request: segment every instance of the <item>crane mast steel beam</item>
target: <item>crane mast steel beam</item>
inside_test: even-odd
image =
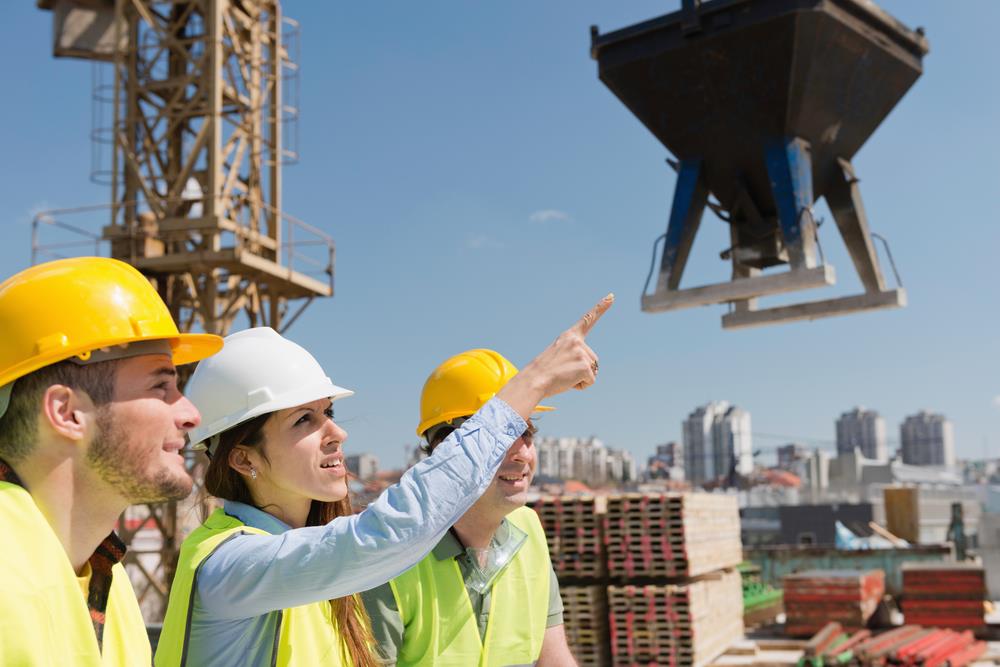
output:
[[[100,232],[112,255],[133,265],[149,277],[183,331],[198,330],[226,335],[242,315],[250,326],[288,327],[315,298],[333,296],[334,244],[328,235],[282,212],[281,171],[291,152],[283,144],[285,124],[298,110],[283,97],[283,82],[297,72],[285,36],[298,25],[282,16],[280,0],[39,0],[38,7],[53,11],[54,54],[109,63],[114,70],[113,123],[103,135],[111,138],[111,214]],[[198,523],[204,509],[201,466],[189,459],[198,490],[187,501],[129,508],[121,523],[121,531],[130,548],[127,564],[148,623],[162,619],[180,544],[186,531]],[[303,247],[320,248],[309,258]]]

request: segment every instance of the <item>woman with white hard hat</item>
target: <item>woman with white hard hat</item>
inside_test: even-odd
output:
[[[176,666],[339,665],[363,667],[379,665],[366,613],[356,594],[385,583],[421,560],[490,484],[510,445],[521,435],[540,400],[571,388],[585,388],[596,380],[597,357],[583,339],[614,300],[610,294],[513,378],[471,418],[360,514],[351,513],[343,448],[347,434],[333,419],[332,402],[354,393],[334,384],[308,351],[267,328],[250,329],[227,337],[222,352],[200,363],[185,390],[202,414],[202,425],[190,433],[191,444],[205,448],[211,460],[205,479],[206,490],[225,501],[183,544],[155,659],[157,667]]]

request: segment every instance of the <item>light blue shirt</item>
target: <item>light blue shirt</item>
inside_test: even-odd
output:
[[[282,609],[362,592],[387,582],[421,560],[488,487],[512,443],[528,428],[524,420],[502,400],[493,398],[434,450],[433,454],[406,472],[398,483],[385,491],[360,514],[337,518],[325,526],[293,529],[271,515],[241,503],[225,501],[225,511],[250,526],[267,531],[269,535],[239,534],[222,544],[198,569],[195,582],[187,657],[188,665],[245,667],[272,665]]]

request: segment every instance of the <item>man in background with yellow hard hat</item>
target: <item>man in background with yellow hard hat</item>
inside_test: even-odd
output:
[[[529,419],[527,431],[511,446],[489,488],[421,562],[389,583],[362,594],[386,665],[444,665],[455,666],[530,665],[571,667],[577,664],[569,649],[563,626],[563,608],[544,533],[535,512],[524,506],[537,463],[534,441],[535,428]],[[425,439],[427,454],[499,391],[519,371],[495,350],[473,349],[446,360],[426,379],[421,398],[421,420],[416,432]],[[537,412],[553,409],[537,405]]]
[[[223,339],[210,334],[180,334],[167,308],[147,279],[132,267],[117,260],[91,257],[55,261],[32,267],[0,283],[0,531],[5,543],[0,553],[0,662],[13,665],[151,665],[150,647],[137,601],[122,563],[126,548],[112,531],[120,514],[129,504],[179,499],[189,494],[193,483],[180,454],[187,432],[201,421],[197,409],[179,392],[175,366],[200,360],[220,350]]]

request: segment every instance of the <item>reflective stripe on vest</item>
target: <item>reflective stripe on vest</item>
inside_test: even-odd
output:
[[[528,508],[519,508],[506,517],[529,537],[492,586],[489,617],[485,637],[481,640],[475,615],[456,559],[438,560],[431,552],[415,566],[390,582],[404,626],[403,640],[399,652],[397,666],[474,667],[502,667],[534,664],[540,655],[548,614],[551,566],[544,532],[535,512]]]
[[[182,545],[167,611],[155,658],[155,667],[194,667],[187,665],[192,609],[191,596],[201,564],[226,541],[242,533],[267,534],[267,532],[244,524],[218,508],[203,524],[189,535]],[[285,667],[289,665],[314,665],[324,667],[347,667],[352,663],[342,655],[342,644],[332,622],[330,602],[326,600],[276,612],[280,616],[270,665]]]
[[[43,666],[71,665],[85,667],[101,667],[147,665],[151,663],[151,651],[144,623],[128,576],[120,563],[113,567],[103,635],[103,656],[99,648],[88,608],[65,550],[26,490],[14,484],[0,481],[0,533],[4,536],[5,546],[0,552],[0,660],[4,665]]]

